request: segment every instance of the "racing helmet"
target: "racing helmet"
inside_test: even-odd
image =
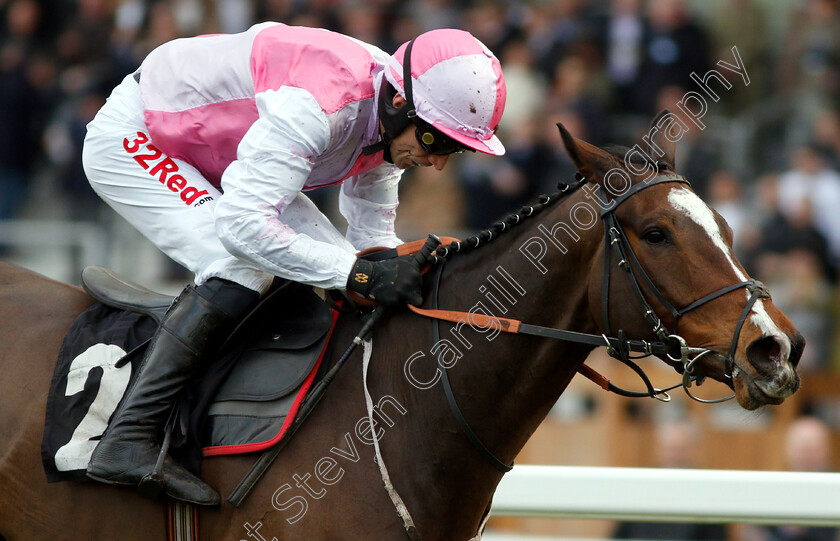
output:
[[[385,149],[385,160],[390,161],[389,148],[390,142],[412,124],[416,125],[416,136],[423,149],[433,154],[447,154],[463,150],[477,151],[494,155],[504,155],[504,146],[495,134],[504,110],[506,99],[506,86],[499,61],[488,48],[468,32],[454,29],[439,29],[427,32],[404,44],[390,57],[384,73],[378,106],[380,119],[384,129],[383,137],[375,150]],[[393,99],[397,92],[407,101],[400,107],[393,106]]]

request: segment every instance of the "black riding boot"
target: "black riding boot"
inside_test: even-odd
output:
[[[157,439],[161,427],[166,421],[177,395],[209,354],[214,354],[235,326],[258,301],[258,293],[232,282],[215,278],[198,287],[189,286],[177,298],[164,317],[149,346],[135,382],[128,391],[105,434],[93,453],[86,472],[90,478],[109,484],[138,486],[143,479],[153,471],[161,450]],[[200,505],[220,505],[220,497],[216,491],[167,456],[162,468],[166,494],[171,498]]]

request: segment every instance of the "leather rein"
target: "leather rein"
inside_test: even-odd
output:
[[[605,232],[604,259],[602,287],[602,314],[606,333],[599,335],[589,334],[528,324],[517,320],[481,314],[438,309],[438,296],[444,263],[451,251],[460,251],[460,243],[456,242],[440,248],[433,258],[437,261],[430,309],[423,309],[408,305],[413,312],[434,319],[433,336],[436,344],[440,339],[440,320],[468,323],[486,328],[492,327],[508,333],[529,335],[596,346],[606,346],[608,354],[629,367],[643,380],[646,392],[628,391],[617,386],[584,363],[577,371],[608,391],[627,397],[649,397],[668,402],[671,398],[667,391],[681,386],[692,400],[707,403],[715,403],[731,399],[735,395],[713,400],[700,399],[691,393],[690,388],[698,378],[694,373],[695,363],[704,356],[715,352],[706,348],[692,347],[677,333],[680,318],[687,313],[719,297],[744,287],[750,295],[737,323],[728,353],[724,360],[726,377],[731,380],[734,367],[734,358],[743,325],[757,300],[770,298],[768,290],[761,282],[752,279],[726,286],[701,297],[681,309],[674,307],[656,286],[642,266],[615,215],[616,209],[629,198],[652,186],[667,183],[690,184],[683,176],[669,172],[636,184],[600,212]],[[634,340],[627,338],[624,331],[619,329],[613,338],[609,316],[609,291],[613,254],[617,260],[617,266],[627,273],[643,317],[659,341]],[[470,442],[488,462],[501,472],[508,472],[514,467],[499,460],[484,444],[471,428],[458,406],[446,369],[442,368],[440,372],[443,389],[453,415]],[[656,389],[644,371],[634,360],[656,355],[682,374],[682,382],[664,389]],[[674,332],[669,332],[644,296],[639,278],[674,318]],[[587,182],[583,179],[576,184],[568,186],[554,197],[566,198]],[[548,204],[549,196],[542,196],[541,202]]]

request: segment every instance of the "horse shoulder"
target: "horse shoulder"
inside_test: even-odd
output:
[[[14,316],[7,319],[4,327],[16,323],[25,323],[36,324],[40,327],[51,326],[66,329],[78,315],[94,302],[81,288],[57,281],[30,270],[8,263],[0,262],[0,309],[8,316]]]
[[[0,321],[0,344],[4,345],[0,353],[0,373],[7,377],[15,376],[24,380],[37,379],[28,383],[38,384],[38,393],[45,393],[62,340],[76,317],[94,302],[81,288],[53,280],[37,273],[11,264],[0,262],[0,311],[4,316]]]

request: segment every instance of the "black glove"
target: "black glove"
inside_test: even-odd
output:
[[[407,255],[381,261],[371,261],[363,259],[357,259],[347,280],[347,289],[359,294],[368,299],[373,300],[386,308],[392,308],[406,304],[418,306],[423,303],[421,267],[425,263],[432,252],[441,242],[437,237],[430,235],[429,239],[420,251],[414,254]]]
[[[421,294],[422,282],[419,265],[415,262],[413,256],[409,255],[376,262],[359,259],[355,262],[347,283],[347,288],[388,308],[406,304],[420,305],[423,299]]]

